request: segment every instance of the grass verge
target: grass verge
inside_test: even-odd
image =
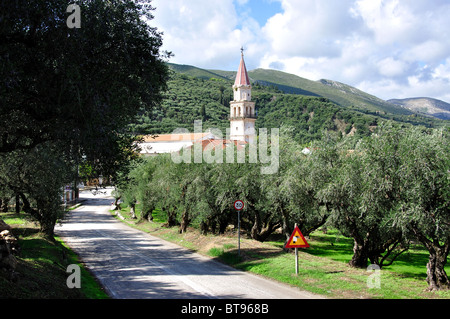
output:
[[[428,252],[420,247],[415,247],[399,257],[392,266],[384,267],[380,272],[380,288],[370,288],[369,282],[373,278],[374,272],[363,269],[350,268],[347,264],[352,256],[352,249],[353,241],[330,229],[326,234],[320,231],[315,232],[307,239],[311,248],[299,250],[299,274],[295,275],[295,261],[293,251],[289,252],[283,251],[283,239],[275,236],[269,241],[261,243],[248,238],[242,233],[240,246],[241,256],[237,255],[237,234],[231,232],[226,235],[201,235],[197,229],[189,228],[187,232],[182,234],[178,233],[178,227],[168,228],[162,226],[163,222],[156,211],[154,222],[141,221],[130,219],[129,208],[121,209],[121,214],[125,219],[121,220],[136,228],[199,253],[219,260],[236,268],[289,284],[303,290],[322,295],[329,298],[364,299],[450,299],[450,291],[428,292],[426,280],[426,264],[428,260]],[[446,272],[450,273],[450,264],[447,263]]]
[[[57,237],[54,242],[46,238],[40,233],[37,225],[23,214],[17,215],[14,213],[0,213],[0,217],[8,224],[12,227],[12,233],[19,238],[20,254],[16,257],[18,264],[15,271],[18,275],[18,281],[13,281],[9,280],[9,274],[4,270],[0,270],[0,298],[31,299],[104,299],[109,297],[96,280],[83,265],[76,254]],[[67,287],[67,279],[70,274],[66,272],[67,266],[71,264],[76,264],[80,266],[81,274],[81,289],[75,288],[71,289]]]

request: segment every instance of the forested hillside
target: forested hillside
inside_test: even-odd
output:
[[[252,93],[253,99],[256,103],[258,119],[256,123],[257,128],[271,128],[286,125],[294,128],[294,135],[299,142],[306,143],[319,138],[323,129],[338,131],[345,135],[348,134],[367,135],[373,127],[385,120],[394,120],[401,123],[421,124],[430,127],[445,125],[443,121],[420,116],[415,114],[407,115],[357,109],[351,106],[344,107],[333,102],[326,98],[317,96],[284,93],[280,88],[274,85],[270,86],[254,83]],[[132,131],[137,134],[158,134],[171,133],[177,128],[185,128],[193,132],[193,125],[195,120],[203,120],[203,130],[210,128],[220,128],[224,134],[229,126],[229,103],[232,98],[232,88],[233,82],[224,77],[208,71],[195,68],[178,68],[172,74],[165,97],[160,106],[149,113],[142,114],[131,127]]]
[[[230,98],[232,94],[231,84],[223,80],[204,80],[180,74],[172,73],[172,77],[168,84],[168,88],[164,99],[159,108],[155,108],[152,113],[143,114],[132,127],[133,132],[141,134],[155,134],[170,133],[177,128],[186,128],[193,131],[194,120],[203,120],[203,128],[216,127],[224,130],[228,123],[229,106]]]

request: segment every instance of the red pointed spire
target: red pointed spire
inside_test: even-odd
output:
[[[241,59],[238,71],[236,77],[234,86],[241,86],[245,85],[246,86],[251,86],[248,74],[246,68],[243,55],[243,48],[241,48]]]

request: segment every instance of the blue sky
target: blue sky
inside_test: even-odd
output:
[[[245,47],[245,58],[248,69],[271,68],[298,75],[311,80],[330,79],[348,84],[384,99],[426,96],[450,102],[450,1],[445,0],[252,0],[153,0],[155,19],[149,23],[163,32],[164,49],[171,51],[176,55],[169,62],[192,65],[209,69],[236,70],[239,64],[241,46]]]
[[[274,0],[249,0],[247,1],[235,1],[237,12],[241,9],[247,12],[250,17],[254,19],[262,26],[266,25],[267,20],[273,16],[277,13],[282,13],[281,2]],[[241,18],[245,20],[245,17]]]

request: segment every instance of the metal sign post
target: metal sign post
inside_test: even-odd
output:
[[[243,209],[244,205],[243,201],[239,200],[236,200],[234,203],[234,207],[236,210],[238,214],[238,255],[240,258],[240,211]]]
[[[240,210],[236,211],[238,212],[238,255],[240,258]]]

